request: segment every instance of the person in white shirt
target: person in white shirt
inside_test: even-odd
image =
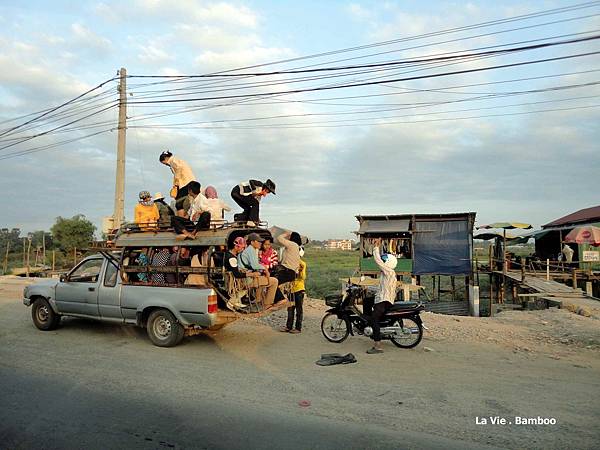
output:
[[[383,353],[381,341],[380,328],[380,321],[395,301],[396,296],[397,278],[395,268],[397,264],[397,260],[395,256],[391,254],[385,254],[380,256],[381,239],[377,239],[373,251],[373,257],[381,272],[379,276],[380,283],[375,297],[372,318],[373,337],[374,343],[373,347],[366,352],[370,354]]]
[[[162,164],[169,166],[173,174],[173,187],[176,188],[176,192],[175,196],[177,213],[180,217],[186,213],[183,205],[185,200],[189,193],[189,187],[191,182],[197,182],[195,175],[187,162],[174,156],[169,150],[160,153],[159,160]]]
[[[204,195],[201,196],[200,207],[202,211],[208,211],[211,216],[211,221],[222,221],[224,218],[224,211],[231,211],[231,207],[225,203],[222,199],[218,198],[217,190],[212,186],[207,186],[205,190]]]

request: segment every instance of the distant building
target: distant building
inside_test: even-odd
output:
[[[325,242],[324,247],[325,249],[334,250],[352,250],[352,245],[353,247],[354,241],[352,240],[336,240],[330,239]]]

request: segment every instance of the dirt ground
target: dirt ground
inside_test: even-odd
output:
[[[438,448],[599,448],[600,441],[600,320],[556,309],[540,311],[506,311],[492,318],[458,317],[424,313],[423,320],[427,328],[423,342],[413,350],[396,349],[391,343],[384,343],[385,353],[378,355],[364,354],[371,343],[366,337],[351,337],[341,344],[328,343],[322,336],[319,325],[327,306],[320,300],[306,300],[303,333],[296,335],[278,332],[286,313],[280,310],[265,318],[238,321],[215,333],[187,338],[174,349],[159,349],[151,345],[143,330],[67,318],[57,331],[42,333],[32,326],[29,309],[20,304],[21,282],[0,279],[0,369],[43,373],[45,377],[77,377],[83,383],[94,375],[86,366],[113,361],[114,376],[104,375],[105,389],[117,389],[132,370],[152,372],[158,367],[176,365],[187,377],[169,392],[173,403],[186,386],[211,380],[210,399],[242,405],[257,405],[298,420],[316,418],[380,433],[382,441],[362,448],[431,448],[435,439],[446,439]],[[326,367],[314,365],[321,353],[353,353],[359,361],[355,364]],[[517,425],[515,417],[555,419],[556,425]],[[507,424],[481,424],[481,419],[506,418]],[[387,434],[397,435],[397,446],[383,444]],[[52,362],[39,367],[39,357],[51,353]],[[337,448],[334,440],[317,448]],[[309,400],[310,407],[298,407],[300,400]],[[187,448],[182,440],[175,448]]]

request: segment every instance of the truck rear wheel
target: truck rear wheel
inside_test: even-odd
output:
[[[177,345],[182,339],[184,335],[184,329],[171,312],[165,309],[159,309],[152,312],[149,317],[146,326],[148,335],[153,344],[160,347],[172,347]]]
[[[61,316],[55,313],[46,298],[39,298],[32,304],[32,319],[35,326],[39,329],[44,331],[48,331],[56,329],[60,322]]]

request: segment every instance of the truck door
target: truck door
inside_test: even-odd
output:
[[[117,266],[111,261],[107,260],[106,267],[104,273],[103,280],[98,299],[98,304],[100,316],[107,318],[115,318],[122,319],[120,304],[120,298],[121,284]]]
[[[57,283],[55,297],[58,308],[61,313],[68,313],[81,314],[98,317],[98,290],[100,283],[100,275],[104,259],[102,258],[92,258],[83,261],[74,269],[68,275],[65,280]]]

